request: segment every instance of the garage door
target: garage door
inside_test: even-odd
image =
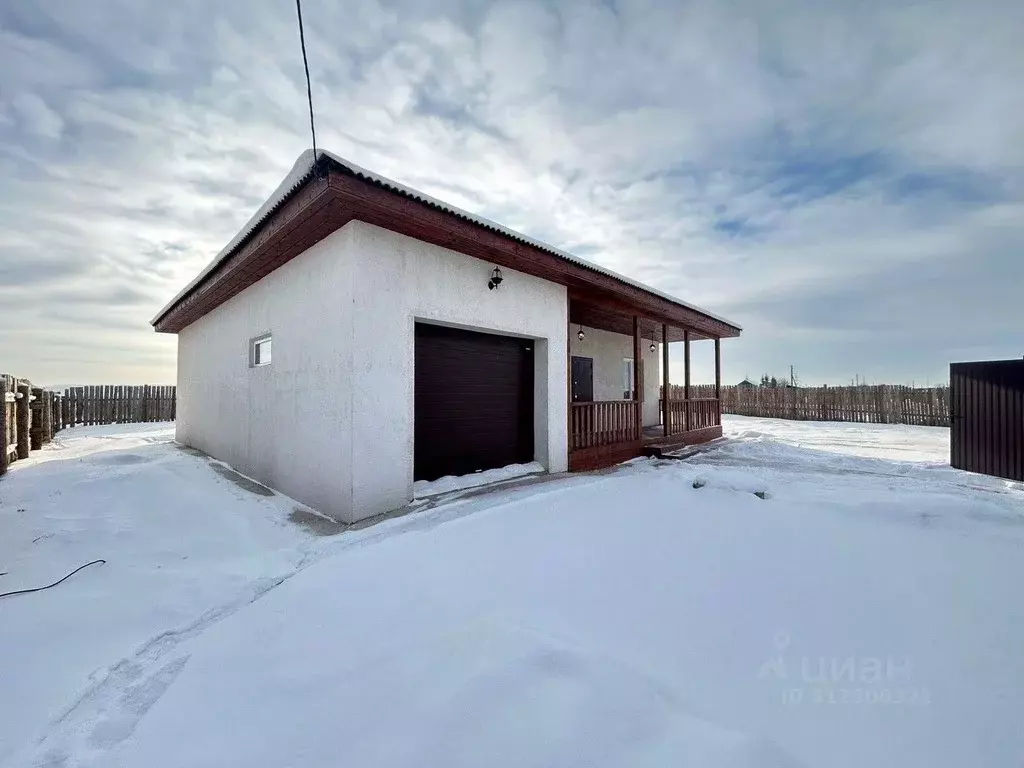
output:
[[[526,340],[417,323],[415,333],[415,384],[414,479],[432,480],[445,475],[461,475],[533,460],[533,343]]]

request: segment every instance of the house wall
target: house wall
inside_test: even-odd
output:
[[[633,358],[633,337],[584,326],[585,338],[581,342],[576,336],[577,327],[573,326],[569,341],[571,355],[593,358],[594,400],[622,400],[624,391],[623,358]],[[644,396],[643,417],[645,426],[660,424],[659,404],[660,366],[660,345],[656,345],[656,352],[649,352],[650,339],[645,339],[642,344],[644,372]]]
[[[352,453],[353,502],[357,509],[385,510],[399,506],[412,497],[414,405],[414,327],[417,320],[535,339],[535,459],[554,472],[567,470],[567,357],[566,352],[567,300],[564,286],[503,268],[504,281],[497,290],[488,290],[487,283],[494,265],[359,221],[345,225],[352,235],[350,257],[354,274],[352,299],[355,376],[353,392],[353,443],[374,447]]]
[[[352,429],[352,270],[343,255],[352,233],[341,229],[182,330],[178,338],[178,398],[176,438],[232,465],[239,471],[325,513],[343,516],[351,514]],[[265,332],[272,332],[272,364],[260,367],[249,366],[249,340]]]
[[[535,458],[553,472],[567,470],[566,340],[567,306],[565,287],[506,269],[500,289],[487,290],[492,264],[360,222],[351,222],[179,333],[177,439],[232,464],[236,469],[342,521],[354,521],[402,506],[413,497],[414,326],[417,320],[535,339]],[[273,363],[264,367],[249,367],[249,340],[268,331],[273,337]]]

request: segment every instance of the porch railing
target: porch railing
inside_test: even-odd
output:
[[[720,401],[715,398],[694,398],[687,400],[669,400],[668,404],[669,426],[669,434],[677,434],[721,425],[721,418]],[[687,412],[689,412],[689,420],[687,420]]]
[[[577,402],[570,404],[570,450],[574,450],[618,443],[638,440],[639,403],[631,400],[611,401]]]

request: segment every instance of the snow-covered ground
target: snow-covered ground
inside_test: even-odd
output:
[[[948,429],[905,425],[883,425],[854,423],[793,421],[726,415],[724,426],[726,436],[735,439],[754,440],[763,437],[797,446],[860,457],[890,459],[898,461],[931,462],[948,465],[950,457],[950,433]]]
[[[160,428],[72,430],[33,464],[17,464],[0,483],[0,572],[0,591],[48,582],[96,556],[108,559],[46,592],[0,600],[0,764],[84,766],[558,765],[843,766],[1019,766],[1024,758],[1024,600],[1024,492],[1010,483],[954,471],[947,466],[948,432],[942,429],[787,422],[733,417],[727,423],[728,443],[684,461],[637,460],[615,471],[443,499],[431,508],[366,529],[320,539],[288,521],[294,504],[284,497],[255,495],[207,459],[178,450]]]
[[[35,746],[47,736],[63,733],[62,747],[74,750],[73,763],[86,760],[131,732],[135,712],[160,691],[158,670],[173,649],[232,611],[254,599],[300,567],[313,537],[287,520],[295,505],[286,498],[257,496],[214,471],[219,466],[173,445],[173,424],[145,424],[71,428],[26,461],[15,463],[0,483],[0,573],[0,592],[49,584],[84,563],[100,558],[108,562],[87,568],[52,590],[0,599],[0,766],[20,748],[30,747],[28,764],[45,761]],[[92,720],[89,733],[73,734],[85,712]]]
[[[533,474],[543,473],[546,469],[536,461],[524,464],[513,464],[503,467],[461,476],[445,476],[432,481],[421,480],[414,483],[414,494],[416,499],[423,499],[454,491],[468,489],[486,485],[490,485],[516,479]]]

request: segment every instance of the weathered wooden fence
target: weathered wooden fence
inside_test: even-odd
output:
[[[136,386],[101,385],[95,386],[72,387],[65,389],[62,398],[61,417],[64,424],[71,425],[81,424],[85,425],[119,423],[133,423],[175,420],[176,412],[176,388],[172,386]]]
[[[0,475],[4,474],[12,461],[27,458],[31,450],[38,450],[63,429],[80,425],[170,421],[176,418],[176,388],[172,386],[98,385],[66,388],[61,392],[34,387],[29,381],[0,373]]]
[[[722,386],[721,391],[722,413],[784,419],[918,425],[948,427],[950,423],[950,400],[948,387],[917,388],[899,385],[863,385],[842,387],[752,387]],[[691,399],[714,396],[714,385],[697,385],[690,388]],[[683,386],[671,385],[671,399],[683,399]]]

